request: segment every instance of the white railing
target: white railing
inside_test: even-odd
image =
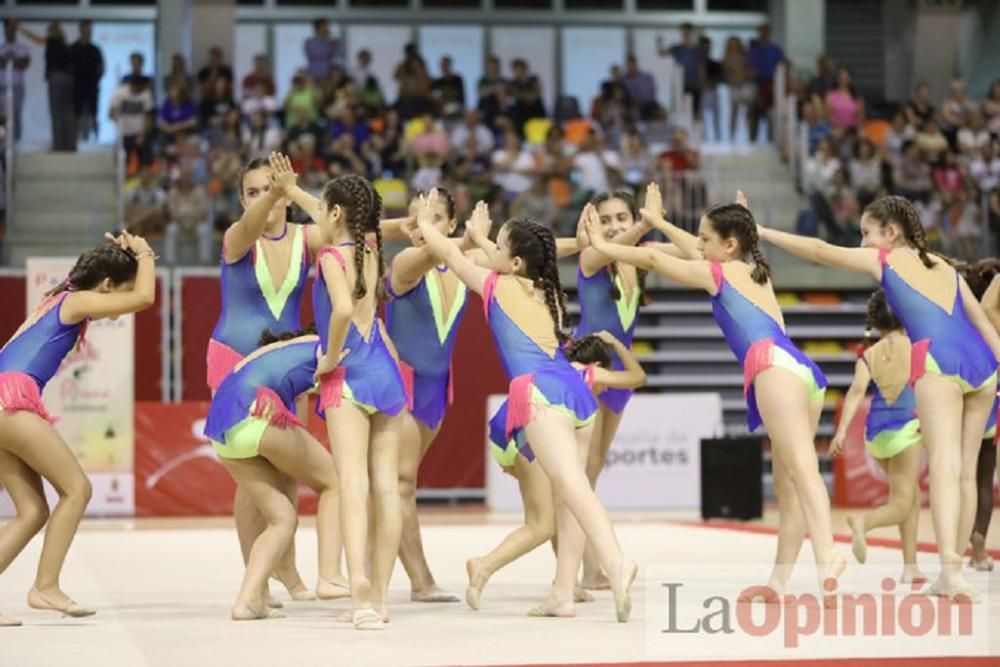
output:
[[[125,229],[126,225],[125,216],[125,182],[127,163],[127,156],[124,147],[124,142],[122,137],[119,132],[116,140],[115,151],[115,174],[117,193],[117,207],[116,211],[117,223],[116,227],[119,229]]]

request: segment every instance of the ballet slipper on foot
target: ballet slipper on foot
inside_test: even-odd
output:
[[[580,586],[587,590],[611,590],[612,588],[610,579],[603,572],[599,572],[594,578],[587,577],[581,578]]]
[[[863,522],[852,516],[847,516],[847,522],[852,533],[852,552],[855,558],[859,563],[864,564],[866,561],[867,550],[866,535],[863,528]]]
[[[367,608],[359,609],[352,612],[352,622],[356,630],[381,630],[385,629],[385,623],[378,612],[372,606]]]
[[[970,540],[972,554],[968,565],[977,571],[993,571],[994,563],[986,549],[984,536],[978,533],[973,533]]]
[[[579,585],[574,587],[574,603],[586,603],[594,601],[595,597],[581,586]]]
[[[238,603],[232,608],[231,615],[232,620],[237,621],[269,620],[285,618],[285,614],[280,610],[266,607],[260,611],[255,610],[251,605],[244,603]]]
[[[267,592],[264,598],[266,606],[270,608],[277,609],[283,608],[283,603],[269,592]]]
[[[963,581],[953,584],[949,584],[940,577],[927,590],[927,596],[948,598],[953,602],[961,604],[972,604],[981,602],[981,597],[978,591],[970,585]]]
[[[75,602],[67,597],[64,603],[58,604],[43,595],[37,589],[33,588],[29,592],[27,600],[29,607],[39,610],[48,610],[60,612],[65,617],[79,618],[91,616],[97,614],[96,610],[85,608],[80,606]]]
[[[904,567],[904,571],[900,578],[900,583],[918,586],[925,584],[929,579],[926,574],[925,574],[915,566],[911,567]]]
[[[346,582],[341,582],[319,578],[317,584],[315,594],[318,599],[327,601],[341,599],[350,597],[350,591]]]
[[[614,592],[616,618],[619,623],[627,623],[630,617],[632,606],[630,591],[638,572],[637,564],[633,561],[627,559],[623,559],[620,568],[619,579],[618,577],[619,584],[617,588]]]
[[[482,566],[481,558],[474,558],[467,561],[466,566],[468,578],[468,585],[465,595],[466,601],[469,607],[474,610],[479,610],[481,592],[488,580],[489,575]]]
[[[547,600],[529,610],[528,616],[533,617],[544,617],[567,618],[575,617],[575,609],[574,604],[571,600],[563,602],[553,603]]]
[[[17,627],[22,625],[22,621],[9,617],[5,616],[0,612],[0,627]]]
[[[435,585],[423,590],[417,591],[415,590],[411,591],[411,601],[415,602],[430,603],[447,603],[460,602],[460,597],[456,594],[442,589]]]

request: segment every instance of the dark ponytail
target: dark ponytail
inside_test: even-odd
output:
[[[48,292],[45,296],[53,296],[65,291],[77,291],[95,289],[103,280],[108,279],[115,286],[135,279],[138,268],[137,258],[130,251],[122,249],[116,241],[106,240],[93,249],[81,254],[65,280]]]
[[[876,342],[877,333],[881,331],[893,331],[902,329],[902,325],[892,312],[888,305],[884,291],[880,288],[874,291],[868,300],[867,307],[864,347],[868,348]]]
[[[570,341],[564,350],[569,361],[584,364],[594,364],[609,370],[612,366],[612,357],[610,347],[595,335],[591,334]]]
[[[290,340],[296,338],[309,335],[314,335],[317,333],[315,324],[311,324],[307,327],[296,331],[291,331],[278,333],[274,333],[269,329],[262,330],[258,343],[258,347],[261,347],[282,341]]]
[[[367,286],[364,275],[364,257],[368,249],[365,241],[368,233],[375,233],[378,268],[378,277],[375,288],[378,299],[383,301],[385,296],[383,280],[385,269],[382,236],[380,227],[382,204],[380,195],[365,178],[352,174],[348,174],[329,181],[324,188],[322,196],[328,212],[338,205],[346,211],[345,219],[347,227],[352,233],[355,245],[354,261],[355,265],[355,286],[353,296],[355,300],[363,298],[367,293]]]
[[[882,228],[893,222],[899,225],[906,241],[917,250],[919,257],[926,268],[932,268],[937,264],[931,258],[927,243],[925,231],[915,208],[908,200],[903,197],[891,195],[879,198],[865,208],[864,214],[878,221]]]
[[[555,336],[561,344],[569,338],[562,328],[566,321],[566,296],[561,286],[558,270],[555,240],[550,229],[529,219],[515,218],[505,224],[511,257],[521,257],[525,265],[524,277],[533,280],[538,288],[543,290],[547,307],[553,320]]]

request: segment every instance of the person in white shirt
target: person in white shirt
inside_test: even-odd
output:
[[[988,143],[981,148],[978,154],[969,164],[969,174],[983,192],[989,192],[1000,186],[1000,158],[996,145]]]
[[[612,189],[610,182],[613,177],[616,182],[620,181],[621,162],[620,157],[616,151],[608,150],[604,147],[602,138],[592,129],[580,146],[579,150],[573,158],[574,169],[578,171],[579,177],[577,184],[581,190],[597,193],[606,192]]]
[[[22,131],[22,112],[25,95],[25,70],[29,67],[31,56],[29,48],[26,44],[16,41],[18,29],[18,22],[13,19],[4,19],[5,42],[0,47],[0,106],[5,104],[8,86],[12,89],[13,97],[13,136],[15,143],[20,140]],[[8,68],[11,64],[13,70],[8,81]]]
[[[469,141],[473,141],[476,156],[488,156],[494,148],[495,141],[493,135],[487,127],[481,123],[479,111],[475,109],[470,109],[465,112],[462,123],[456,126],[451,133],[451,145],[460,149],[466,148]]]
[[[968,126],[963,128],[958,131],[957,139],[960,149],[964,156],[968,157],[975,156],[985,146],[991,143],[991,137],[989,132],[984,126],[983,117],[979,110],[975,110],[970,113],[969,117]]]
[[[132,79],[127,83],[121,84],[112,96],[109,106],[109,116],[117,122],[119,136],[122,140],[125,151],[129,153],[137,153],[141,163],[146,164],[151,158],[151,150],[148,133],[151,128],[151,113],[155,108],[154,100],[150,88],[136,79]]]
[[[280,107],[274,97],[267,94],[266,86],[262,83],[257,83],[254,87],[248,90],[241,104],[241,111],[244,116],[251,117],[260,112],[269,116],[277,112]]]
[[[505,143],[502,149],[494,151],[492,155],[492,162],[494,170],[494,182],[502,187],[510,200],[531,187],[535,166],[535,162],[531,154],[523,149],[517,133],[512,130],[508,130],[505,135]]]

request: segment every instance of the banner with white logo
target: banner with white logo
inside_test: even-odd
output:
[[[49,413],[57,419],[55,427],[74,453],[92,482],[94,493],[86,514],[94,516],[122,515],[131,516],[134,512],[133,470],[134,450],[134,359],[133,355],[134,337],[133,315],[113,319],[88,322],[85,344],[65,358],[59,370],[46,386],[42,397]],[[31,314],[45,298],[44,294],[65,279],[76,260],[68,258],[31,258],[26,265],[27,317]],[[11,515],[14,509],[4,493],[0,498],[0,515]],[[57,497],[48,486],[46,491],[51,504]]]
[[[608,510],[694,509],[700,507],[700,443],[702,439],[722,436],[723,432],[722,403],[720,394],[707,393],[703,394],[636,394],[627,406],[606,460],[605,468],[598,481],[597,493]],[[522,507],[516,479],[504,473],[492,458],[487,456],[487,497],[490,508],[496,511],[519,511]],[[490,396],[487,415],[492,416],[505,396]]]

